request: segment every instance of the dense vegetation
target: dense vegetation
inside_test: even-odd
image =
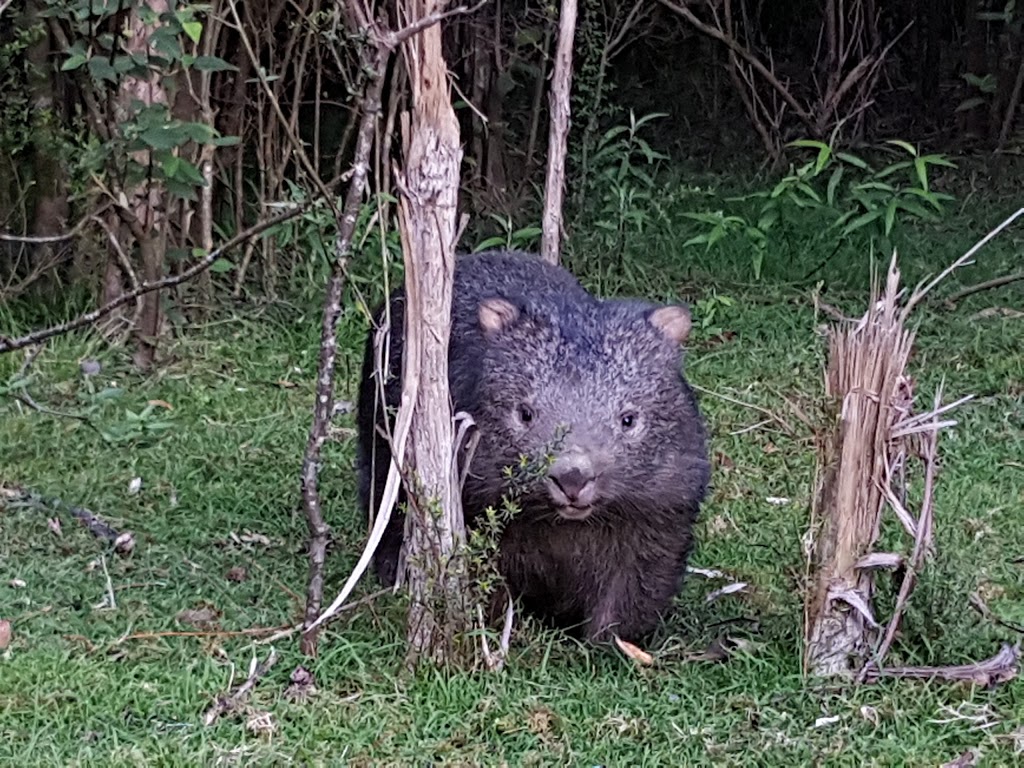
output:
[[[336,217],[322,196],[351,163],[355,118],[366,79],[358,40],[340,7],[308,3],[168,5],[160,23],[124,3],[24,0],[0,6],[0,233],[62,237],[49,242],[0,241],[0,338],[58,323],[120,295],[136,281],[177,274],[233,235],[293,203],[307,203],[299,216],[226,253],[202,276],[33,350],[0,355],[0,619],[11,621],[13,640],[0,653],[0,762],[23,764],[523,764],[636,765],[724,764],[937,765],[977,748],[983,765],[1012,765],[1024,748],[1024,688],[1017,680],[993,689],[896,680],[863,687],[818,685],[799,674],[805,534],[814,471],[815,433],[796,413],[817,417],[824,354],[814,297],[852,315],[863,312],[870,272],[897,250],[907,284],[937,272],[1020,206],[1019,74],[1024,71],[1019,11],[1001,2],[886,3],[875,22],[875,2],[733,3],[728,19],[703,3],[581,3],[563,259],[595,292],[690,301],[697,323],[687,364],[711,427],[714,477],[693,566],[720,570],[748,588],[707,602],[722,580],[690,577],[675,614],[649,648],[658,664],[648,669],[528,626],[516,636],[503,673],[401,673],[405,599],[360,585],[361,603],[326,631],[316,660],[299,655],[294,634],[271,641],[282,659],[256,689],[244,713],[204,729],[201,714],[266,651],[265,638],[302,620],[306,529],[298,505],[298,471],[313,401],[322,292],[333,256]],[[894,664],[961,664],[990,656],[1024,624],[1024,310],[1020,282],[922,308],[913,369],[922,403],[942,384],[948,398],[976,394],[942,441],[935,550],[894,649]],[[460,248],[537,245],[546,117],[542,58],[551,48],[557,14],[546,7],[505,1],[450,20],[446,29],[466,150],[462,199],[470,218]],[[339,399],[353,401],[367,316],[401,262],[387,159],[399,155],[386,119],[407,105],[401,64],[389,67],[369,198],[361,211],[340,327]],[[365,541],[365,522],[355,514],[352,413],[339,414],[325,449],[321,489],[333,529],[326,592],[339,589]],[[937,295],[1020,270],[1020,228],[1003,233]],[[136,538],[131,555],[118,556],[67,514],[81,504]],[[156,52],[139,51],[120,30],[132,22],[162,30]],[[301,701],[283,695],[298,664],[314,672],[317,691]],[[834,87],[869,57],[880,63],[840,100]],[[162,102],[128,98],[152,72],[165,89]],[[834,50],[816,43],[839,17],[853,20]],[[791,104],[753,62],[769,67]]]

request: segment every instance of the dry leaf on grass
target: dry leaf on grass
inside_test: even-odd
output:
[[[246,567],[240,566],[236,566],[228,570],[224,577],[229,581],[236,582],[242,582],[246,580],[248,576]]]
[[[15,578],[8,582],[10,587],[16,589],[26,588],[26,583],[23,579]]]
[[[168,410],[173,410],[173,406],[166,401],[157,399],[147,400],[148,404],[156,407],[160,407],[164,408]]]
[[[9,645],[12,638],[12,627],[9,621],[0,619],[0,650],[6,649]]]
[[[299,666],[291,673],[289,686],[284,690],[284,697],[292,701],[300,701],[304,700],[317,692],[313,675],[309,670],[302,666]]]
[[[62,537],[62,529],[60,519],[56,517],[48,518],[47,521],[48,527],[51,532],[58,537]]]
[[[127,531],[118,535],[114,541],[114,548],[115,552],[121,555],[126,555],[133,551],[135,545],[135,541],[132,533]]]
[[[615,635],[614,638],[617,645],[627,656],[642,665],[649,666],[653,664],[654,660],[652,656],[637,646],[622,639]]]
[[[208,604],[203,604],[195,608],[182,610],[175,617],[177,621],[194,626],[201,629],[206,629],[214,627],[221,614],[216,608]]]
[[[246,727],[249,732],[257,735],[268,734],[273,734],[278,729],[271,713],[257,710],[250,713],[246,723]]]
[[[943,764],[941,768],[972,768],[977,765],[980,758],[980,750],[973,748],[966,751],[953,760]]]
[[[739,592],[747,588],[748,584],[744,582],[734,582],[711,592],[706,595],[705,600],[706,603],[710,603],[719,598],[727,595]]]

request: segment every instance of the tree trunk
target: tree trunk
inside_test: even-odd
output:
[[[37,41],[26,50],[26,57],[30,65],[28,69],[29,102],[32,118],[32,173],[34,184],[32,199],[31,219],[27,224],[32,235],[41,236],[57,235],[65,229],[69,212],[64,172],[61,163],[61,152],[58,145],[55,105],[52,53],[49,34],[44,31]],[[56,246],[52,244],[39,244],[33,256],[33,268],[54,263]],[[25,18],[25,29],[31,28],[41,21],[39,15],[44,4],[34,1],[29,3]]]
[[[405,455],[415,474],[409,490],[409,520],[408,583],[411,601],[408,618],[408,666],[429,662],[442,664],[460,661],[472,620],[466,601],[469,591],[461,551],[464,535],[460,495],[453,462],[454,436],[447,373],[459,177],[462,156],[458,123],[452,107],[440,25],[436,23],[403,43],[403,53],[412,91],[413,111],[402,116],[405,167],[399,208],[407,291],[403,387],[413,405],[413,418]],[[406,0],[406,19],[417,19],[442,9],[436,0]]]
[[[138,251],[144,280],[149,281],[159,280],[163,275],[166,247],[166,232],[167,214],[165,194],[161,184],[150,177],[134,188],[124,190],[128,203],[128,210],[123,212],[124,223],[122,243],[129,242],[133,237]],[[139,317],[139,326],[134,329],[137,347],[132,361],[141,369],[148,369],[154,361],[161,320],[161,291],[153,291],[142,296]],[[125,77],[120,87],[118,110],[121,124],[125,122],[133,111],[132,103],[137,101],[147,106],[167,103],[167,95],[159,77],[155,74],[144,80],[131,76]],[[146,58],[150,55],[150,37],[158,27],[147,25],[137,12],[133,11],[130,20],[130,33],[125,42],[125,53]],[[132,153],[132,160],[144,167],[150,165],[153,159],[148,151],[142,150]],[[168,13],[168,0],[150,0],[150,9],[157,15]]]
[[[542,257],[550,263],[557,264],[560,260],[560,239],[561,235],[567,137],[570,124],[570,91],[572,76],[572,55],[577,13],[577,0],[562,0],[559,24],[559,33],[549,100],[550,110],[550,126],[548,146],[548,163],[545,187],[545,199],[543,216]]]

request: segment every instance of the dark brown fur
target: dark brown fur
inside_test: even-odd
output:
[[[480,439],[462,497],[469,525],[490,505],[498,506],[507,487],[503,468],[550,450],[558,428],[569,428],[548,473],[517,498],[521,511],[508,525],[500,541],[498,566],[510,589],[528,611],[560,627],[580,626],[588,640],[607,640],[609,631],[637,642],[654,629],[678,591],[692,545],[692,527],[706,491],[709,471],[704,427],[692,392],[682,375],[682,345],[689,328],[689,314],[680,306],[661,307],[641,301],[598,300],[587,293],[569,273],[523,253],[491,252],[457,260],[449,366],[450,383],[455,409],[470,412],[480,429]],[[375,437],[372,338],[368,340],[360,391],[358,460],[361,504],[378,504],[388,466],[387,443]],[[378,576],[385,585],[394,582],[405,521],[395,513],[375,558]],[[400,359],[404,298],[399,290],[392,297],[391,379],[385,389],[388,403],[396,406],[400,393]]]

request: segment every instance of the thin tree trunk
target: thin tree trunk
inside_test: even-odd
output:
[[[408,666],[429,662],[443,664],[460,661],[472,618],[465,601],[469,593],[464,564],[459,555],[465,534],[458,486],[453,471],[454,436],[447,373],[459,177],[462,155],[458,123],[451,104],[440,24],[434,24],[402,44],[413,97],[413,112],[402,119],[405,167],[399,211],[407,285],[403,388],[413,402],[413,417],[405,457],[415,471],[416,487],[410,489],[410,534],[407,564],[411,603],[408,618]],[[407,18],[418,19],[442,8],[434,0],[407,0]]]
[[[300,651],[307,656],[317,656],[319,629],[308,630],[319,616],[323,599],[324,569],[329,529],[324,519],[318,489],[318,472],[321,452],[333,410],[334,381],[337,358],[337,325],[342,309],[342,302],[353,235],[366,184],[375,129],[380,111],[384,75],[389,57],[388,51],[381,47],[373,61],[369,82],[366,86],[352,167],[352,175],[338,227],[333,267],[324,298],[316,397],[314,410],[301,470],[301,493],[310,536],[309,555],[309,574],[303,632],[300,642]]]
[[[126,190],[131,210],[122,230],[134,237],[140,256],[143,276],[146,281],[156,281],[162,277],[166,247],[165,229],[167,220],[164,189],[151,177],[131,190]],[[138,368],[147,369],[153,364],[160,327],[161,311],[161,292],[153,291],[142,296],[138,327],[134,329],[137,343],[133,361]],[[132,103],[136,101],[148,106],[167,103],[167,96],[159,77],[152,75],[145,80],[130,76],[123,81],[120,90],[119,108],[124,116],[131,114]],[[148,25],[137,13],[133,12],[130,21],[131,34],[126,41],[126,54],[148,57],[150,53],[150,37],[157,27]],[[153,162],[149,151],[141,150],[133,154],[133,160],[144,168]],[[151,0],[150,7],[155,14],[168,13],[168,0]]]
[[[30,98],[29,105],[32,116],[32,167],[34,184],[31,220],[26,223],[31,234],[38,236],[57,235],[65,229],[69,212],[64,173],[57,144],[53,70],[50,36],[44,33],[25,53],[29,62],[28,79]],[[40,244],[33,256],[33,266],[53,263],[55,246],[51,244]],[[25,18],[25,28],[31,28],[37,23],[43,4],[35,0],[29,3]]]
[[[542,256],[548,263],[557,264],[560,260],[560,244],[562,221],[562,204],[564,191],[567,139],[570,123],[570,91],[572,76],[572,55],[577,13],[577,0],[562,0],[559,24],[559,34],[549,101],[550,107],[550,126],[548,148],[548,163],[545,188],[545,200],[543,217]]]

